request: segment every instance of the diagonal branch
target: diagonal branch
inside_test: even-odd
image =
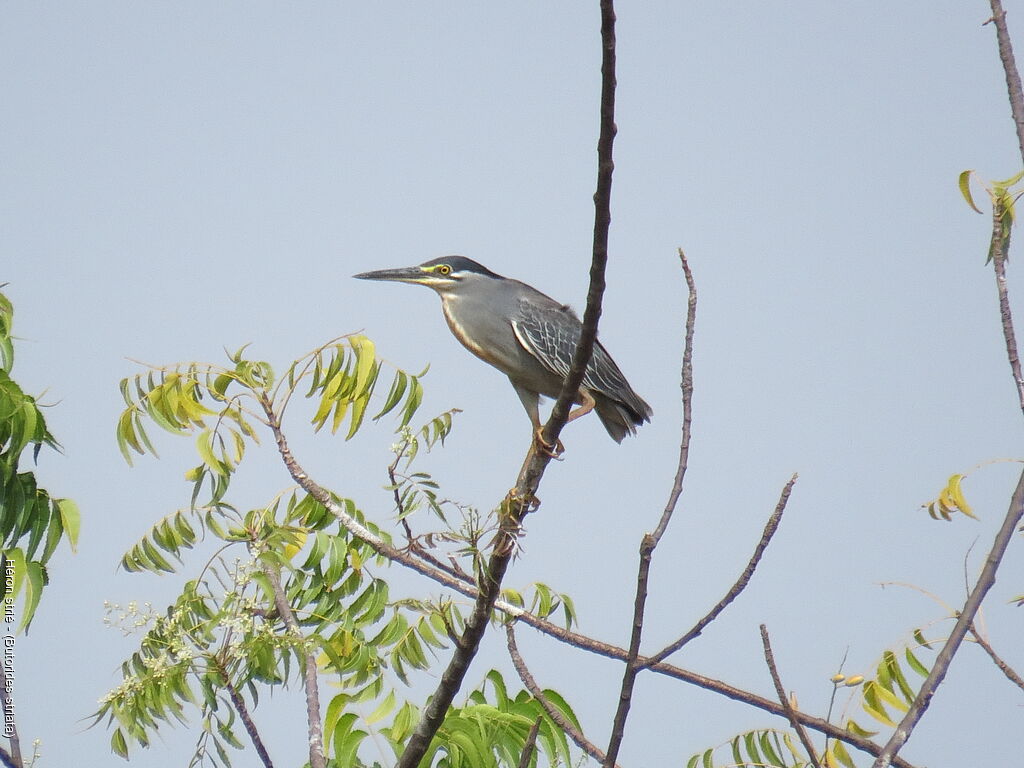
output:
[[[887,768],[893,758],[909,738],[917,724],[926,711],[937,688],[943,681],[954,656],[972,624],[984,598],[994,583],[997,571],[1010,541],[1024,513],[1024,472],[1022,472],[1003,522],[997,534],[975,586],[968,597],[953,629],[939,653],[933,666],[912,704],[873,764],[873,768]]]
[[[226,667],[215,655],[210,660],[216,667],[231,700],[247,733],[250,738],[264,768],[273,768],[272,761],[253,720],[246,702],[230,678]]]
[[[991,253],[996,280],[1004,339],[1021,409],[1024,411],[1024,377],[1022,373],[1008,296],[1005,267],[1008,256],[1009,237],[1012,220],[1004,214],[1002,200],[993,197],[993,227]],[[993,15],[991,19],[996,29],[998,49],[1005,76],[1012,117],[1015,124],[1022,161],[1024,163],[1024,92],[1015,59],[1001,0],[989,0]]]
[[[588,740],[562,712],[552,705],[528,669],[518,649],[513,624],[507,622],[505,626],[507,646],[513,665],[525,687],[537,701],[556,725],[582,750],[596,761],[603,762],[606,756],[598,747]]]
[[[539,733],[540,727],[543,722],[543,718],[538,716],[531,727],[524,744],[518,764],[518,768],[529,768],[534,753],[536,748],[536,740]]]
[[[774,658],[766,625],[760,624],[760,631],[766,663],[780,702],[808,755],[809,760],[814,768],[821,768],[817,753],[805,729],[796,716],[795,709],[785,691]]]
[[[471,599],[476,599],[479,593],[475,586],[428,565],[407,553],[390,545],[346,513],[327,490],[314,481],[296,460],[276,419],[269,419],[269,424],[283,462],[294,481],[313,498],[331,512],[352,535],[367,543],[377,553]],[[617,661],[625,661],[629,655],[625,649],[565,629],[505,601],[497,600],[494,606],[507,616],[524,623],[562,643]],[[648,665],[645,657],[639,657],[636,663],[641,667],[744,703],[783,718],[785,714],[778,703],[715,679],[662,662]],[[802,724],[825,735],[842,741],[853,748],[874,756],[879,754],[880,747],[825,720],[802,713],[796,713]],[[915,768],[899,757],[892,761],[899,768]]]
[[[992,660],[1000,670],[1010,681],[1023,690],[1024,690],[1024,679],[998,655],[989,642],[977,631],[976,627],[972,624],[969,631],[975,641],[985,652]]]
[[[615,124],[616,57],[615,38],[615,15],[612,0],[600,0],[602,57],[597,185],[594,196],[595,214],[589,287],[581,332],[568,373],[544,429],[544,439],[553,446],[566,422],[571,405],[583,381],[597,335],[598,323],[601,315],[608,255],[608,241],[611,218],[610,204],[614,165],[613,146],[617,128]]]
[[[653,672],[699,687],[780,717],[787,717],[786,712],[778,702],[736,687],[722,681],[663,662],[648,665],[645,656],[637,659],[638,665]],[[563,628],[529,613],[522,612],[515,619],[533,627],[553,638],[572,646],[610,659],[625,661],[628,657],[628,650]],[[824,719],[796,711],[795,714],[800,723],[831,738],[839,740],[856,749],[872,756],[878,756],[883,748],[868,739],[856,735]],[[899,768],[915,768],[912,764],[898,757],[891,762]]]
[[[309,755],[311,768],[326,768],[327,764],[324,753],[317,675],[317,666],[315,654],[306,648],[301,648],[299,654],[303,662],[303,679],[306,696]],[[264,564],[262,569],[271,586],[277,610],[288,629],[300,641],[303,637],[301,629],[289,603],[281,582],[279,572],[275,566]]]
[[[761,537],[747,565],[737,580],[723,598],[685,634],[662,650],[647,658],[647,665],[662,661],[700,635],[707,626],[745,589],[758,565],[767,547],[778,528],[793,487],[798,476],[794,474],[784,487],[777,505],[767,522]]]
[[[1024,90],[1022,86],[1021,78],[1016,65],[1011,41],[1005,19],[1005,12],[1002,7],[1001,0],[990,0],[990,5],[992,12],[992,20],[996,29],[999,54],[1004,70],[1011,110],[1012,117],[1014,121],[1022,160],[1024,160]]]
[[[501,505],[499,528],[486,568],[482,570],[474,606],[437,688],[426,707],[397,764],[397,768],[416,768],[441,724],[462,683],[485,632],[521,530],[522,520],[536,505],[536,492],[551,457],[548,452],[539,450],[535,439],[528,452],[516,484]],[[598,149],[598,181],[595,196],[595,218],[590,285],[581,333],[568,374],[544,430],[544,440],[554,446],[567,419],[569,406],[578,393],[595,343],[605,283],[604,274],[607,261],[611,186],[613,166],[615,63],[614,13],[611,0],[601,0],[602,70],[601,113]]]
[[[637,582],[630,644],[608,747],[603,766],[609,768],[614,765],[623,739],[637,674],[645,667],[638,663],[642,635],[650,567],[654,551],[665,532],[678,503],[687,469],[691,435],[693,378],[692,355],[697,299],[695,281],[682,248],[678,252],[688,289],[688,303],[681,382],[683,412],[682,431],[677,469],[667,503],[658,524],[653,533],[644,536],[640,546]]]

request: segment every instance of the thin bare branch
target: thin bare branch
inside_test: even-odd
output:
[[[389,545],[345,512],[344,508],[335,502],[330,492],[313,480],[293,456],[278,420],[267,417],[283,462],[296,483],[333,514],[352,535],[365,542],[377,553],[471,599],[476,599],[480,593],[475,586],[428,565],[405,552]],[[505,601],[497,600],[494,606],[507,616],[522,622],[563,643],[614,660],[625,661],[629,655],[625,649],[565,629]],[[779,717],[786,716],[778,703],[715,679],[662,662],[648,665],[644,656],[636,660],[638,666],[744,703]],[[856,736],[820,718],[798,712],[801,724],[843,742],[855,749],[874,756],[879,754],[880,748],[871,741]],[[892,761],[899,768],[915,768],[912,764],[899,757]]]
[[[399,491],[397,475],[397,468],[404,453],[399,450],[394,460],[388,467],[387,471],[395,502],[397,514],[406,536],[408,550],[434,567],[447,573],[452,577],[470,581],[470,577],[455,563],[445,563],[432,555],[427,549],[420,545],[409,524],[406,515],[406,510]]]
[[[515,486],[500,506],[499,529],[486,567],[477,586],[479,592],[460,639],[434,693],[426,707],[397,764],[397,768],[416,768],[443,720],[479,647],[495,605],[506,570],[515,550],[523,519],[536,506],[536,492],[551,457],[549,452],[541,450],[533,439]],[[613,167],[612,149],[615,132],[614,117],[615,69],[614,14],[611,0],[601,0],[602,78],[600,132],[598,146],[598,181],[595,196],[595,219],[590,284],[580,337],[561,392],[543,429],[545,442],[555,445],[568,416],[569,407],[579,391],[595,342],[605,284],[604,275],[607,261],[611,187]]]
[[[518,649],[513,624],[507,622],[505,626],[507,646],[513,665],[525,687],[538,702],[555,724],[581,749],[597,762],[604,762],[605,754],[598,747],[588,740],[562,712],[552,705],[528,669]]]
[[[530,763],[536,748],[536,741],[543,718],[539,715],[534,722],[527,736],[518,764],[518,768],[529,768]]]
[[[317,666],[315,654],[305,649],[300,649],[299,654],[303,662],[303,679],[306,696],[309,758],[311,768],[326,768],[323,740],[317,676]],[[275,606],[288,629],[299,640],[303,639],[303,634],[282,586],[278,570],[272,565],[264,564],[262,569],[272,589]]]
[[[766,663],[780,702],[791,724],[808,754],[809,759],[814,768],[821,768],[817,753],[805,729],[796,716],[795,709],[786,693],[778,671],[772,650],[766,625],[760,624],[760,631]]]
[[[613,156],[614,139],[617,132],[615,120],[616,59],[615,36],[615,14],[612,0],[600,0],[602,57],[601,74],[600,120],[598,144],[598,169],[596,190],[594,196],[595,214],[589,287],[581,332],[568,373],[544,429],[544,436],[549,445],[554,445],[566,421],[569,411],[582,383],[596,339],[605,287],[605,273],[608,256],[608,242],[611,217],[610,203],[614,165]]]
[[[747,565],[735,583],[721,600],[687,632],[668,646],[648,658],[649,663],[659,663],[700,635],[707,626],[745,589],[758,565],[767,547],[778,528],[792,490],[798,476],[794,473],[783,489],[776,507],[766,524],[761,537]]]
[[[636,678],[641,669],[637,662],[641,643],[650,566],[653,553],[657,543],[652,534],[646,534],[640,544],[639,564],[630,643],[627,653],[617,708],[614,716],[608,748],[602,764],[603,768],[613,768],[625,733],[625,726],[630,708]]]
[[[985,651],[1000,670],[1013,684],[1024,690],[1024,679],[997,654],[989,642],[977,631],[976,627],[972,624],[969,631],[976,643]]]
[[[220,669],[224,685],[244,727],[251,740],[260,759],[265,768],[273,768],[273,764],[266,748],[260,736],[243,697],[227,676],[227,670],[222,667]]]
[[[637,661],[638,666],[659,674],[691,684],[780,717],[788,717],[778,702],[736,687],[722,681],[663,662],[647,665],[647,659],[641,656]],[[624,661],[628,658],[628,650],[565,629],[532,614],[523,612],[517,619],[560,641],[572,646],[607,658]],[[864,753],[876,756],[881,752],[881,747],[870,740],[857,736],[834,724],[823,719],[797,711],[796,716],[804,726],[840,741]],[[892,761],[899,768],[915,768],[912,763],[898,757]]]
[[[992,232],[989,252],[992,260],[996,282],[1001,324],[1009,363],[1016,388],[1021,409],[1024,413],[1024,378],[1019,355],[1008,292],[1006,269],[1012,224],[1005,207],[1006,203],[1001,197],[993,196]]]
[[[679,501],[687,468],[691,436],[693,379],[692,357],[697,298],[695,281],[682,248],[678,252],[688,289],[688,304],[681,378],[683,414],[679,456],[676,473],[666,506],[653,533],[645,535],[640,545],[637,581],[630,644],[606,756],[603,768],[610,768],[616,759],[623,739],[637,674],[644,668],[638,661],[642,636],[650,566],[654,551],[666,530]]]
[[[693,366],[692,362],[697,303],[697,292],[694,277],[683,250],[679,247],[678,254],[688,290],[687,312],[685,328],[684,347],[680,379],[682,407],[682,423],[679,456],[676,473],[667,503],[654,533],[655,543],[660,542],[677,505],[688,466],[688,456],[692,433]]]
[[[978,579],[963,607],[952,631],[938,654],[930,672],[910,707],[874,762],[874,768],[886,768],[911,735],[915,727],[927,709],[935,692],[945,677],[952,660],[969,629],[984,599],[995,580],[995,576],[1010,541],[1024,513],[1024,472],[1022,472],[1003,522],[997,534]]]
[[[991,20],[996,28],[999,54],[1004,70],[1012,116],[1015,124],[1022,161],[1024,161],[1024,91],[1019,73],[1016,65],[1011,41],[1005,19],[1005,12],[1002,7],[1001,0],[990,0],[990,5],[992,12]]]
[[[1012,374],[1017,390],[1020,407],[1024,413],[1024,382],[1012,318],[1006,279],[1006,263],[1012,222],[1008,216],[1004,216],[1003,201],[993,196],[993,226],[990,252],[995,273],[1003,333]],[[991,20],[996,28],[998,49],[1005,76],[1012,117],[1015,124],[1022,161],[1024,163],[1024,92],[1015,59],[1001,0],[990,0],[992,15]]]

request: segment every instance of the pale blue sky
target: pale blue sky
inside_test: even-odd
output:
[[[951,475],[990,458],[1021,457],[1021,419],[1005,360],[991,272],[984,265],[988,221],[966,207],[955,185],[961,169],[1005,179],[1021,167],[986,2],[912,0],[906,3],[620,3],[619,90],[612,235],[602,340],[654,412],[654,422],[617,447],[593,417],[568,426],[566,461],[550,467],[510,587],[541,580],[575,596],[584,633],[626,644],[639,539],[655,524],[669,490],[677,451],[684,286],[674,252],[685,247],[699,285],[694,438],[686,492],[654,565],[646,650],[687,629],[734,581],[790,473],[801,473],[781,530],[750,589],[674,662],[771,696],[756,625],[767,622],[785,681],[809,712],[824,713],[835,667],[849,647],[848,671],[859,672],[942,610],[913,590],[880,588],[879,582],[908,581],[953,603],[963,599],[963,555],[973,542],[972,575],[1005,510],[1017,468],[1003,463],[975,473],[964,486],[983,522],[932,523],[920,508]],[[181,580],[121,574],[115,563],[154,519],[187,502],[191,443],[160,436],[161,458],[126,468],[113,440],[121,377],[138,370],[130,361],[213,360],[246,342],[278,367],[328,338],[364,328],[388,360],[417,371],[430,362],[423,416],[455,406],[464,410],[445,449],[423,462],[453,498],[488,508],[511,486],[528,441],[528,423],[506,379],[471,357],[450,337],[434,297],[421,288],[360,283],[349,275],[459,252],[582,309],[586,290],[595,173],[599,50],[597,3],[64,3],[0,5],[0,280],[16,307],[17,380],[59,404],[47,414],[66,454],[43,453],[37,473],[52,493],[76,498],[84,516],[81,552],[57,557],[33,633],[18,641],[17,694],[23,739],[44,738],[44,766],[114,765],[104,729],[81,730],[98,697],[118,681],[117,666],[137,642],[102,626],[103,601],[168,600]],[[1020,698],[976,648],[967,647],[903,755],[917,765],[1006,765],[1019,758]],[[742,730],[784,723],[694,688],[643,676],[621,762],[634,768],[671,765]],[[290,427],[300,458],[320,481],[355,499],[379,522],[391,515],[384,470],[392,437],[386,422],[352,442],[308,435],[298,419]],[[621,668],[522,631],[519,645],[540,681],[566,694],[596,742],[605,743]],[[1006,601],[1024,591],[1023,542],[1017,539],[985,612],[993,643],[1020,669],[1021,614]],[[280,766],[303,758],[301,704],[277,695],[256,713]],[[288,482],[270,452],[245,480],[239,503],[256,507]],[[168,729],[167,741],[131,760],[155,768],[184,765],[191,737]],[[506,662],[499,638],[489,639],[469,679]],[[1024,6],[1009,1],[1010,24],[1024,50]],[[1024,288],[1014,256],[1010,284],[1024,318]]]

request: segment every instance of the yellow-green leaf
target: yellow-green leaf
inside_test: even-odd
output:
[[[968,204],[973,210],[980,214],[982,213],[973,200],[972,194],[970,190],[971,175],[975,174],[973,170],[964,170],[959,176],[958,182],[961,193]]]
[[[57,499],[57,504],[61,520],[61,524],[73,552],[76,551],[81,523],[81,517],[79,509],[77,505],[73,500],[67,498]]]

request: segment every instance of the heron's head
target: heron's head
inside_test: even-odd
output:
[[[440,293],[454,292],[478,279],[504,279],[480,264],[470,259],[460,256],[454,255],[434,259],[415,266],[366,272],[353,275],[358,279],[400,282],[423,285],[431,288]]]

